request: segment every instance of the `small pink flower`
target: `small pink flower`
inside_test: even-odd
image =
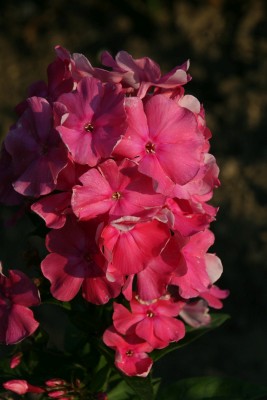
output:
[[[80,220],[87,220],[98,216],[107,213],[112,217],[147,215],[154,209],[154,213],[164,204],[165,196],[155,193],[152,184],[152,180],[138,171],[136,164],[130,161],[126,160],[118,164],[114,160],[110,159],[99,165],[97,169],[93,168],[79,178],[83,186],[74,186],[73,190],[72,203],[73,211]]]
[[[78,83],[76,91],[68,94],[63,94],[58,100],[62,115],[61,122],[57,129],[70,152],[74,161],[80,164],[87,164],[92,167],[96,165],[102,158],[108,158],[121,135],[125,132],[126,126],[126,118],[123,101],[124,97],[122,93],[119,93],[118,89],[112,85],[104,85],[99,81],[94,78],[89,77],[85,77]]]
[[[138,98],[128,98],[126,101],[126,107],[128,118],[128,128],[126,133],[118,143],[115,148],[113,154],[135,160],[139,165],[139,171],[151,177],[156,183],[157,191],[161,193],[166,194],[173,190],[175,184],[184,185],[194,178],[198,172],[202,156],[203,137],[198,129],[196,119],[193,113],[177,104],[163,95],[157,95],[152,97],[143,105],[142,101]]]
[[[134,59],[130,54],[125,51],[120,51],[116,56],[114,60],[108,51],[102,53],[101,58],[102,64],[111,68],[116,72],[121,75],[121,81],[124,87],[128,88],[132,88],[132,90],[128,89],[130,92],[134,90],[137,91],[137,96],[143,98],[151,86],[168,89],[172,88],[176,88],[186,83],[190,80],[190,76],[186,72],[189,66],[189,62],[185,63],[181,66],[176,67],[171,71],[163,76],[162,77],[159,65],[149,58],[145,57],[138,59]]]
[[[135,335],[123,336],[118,333],[113,327],[109,327],[104,333],[103,338],[104,343],[116,351],[115,359],[115,363],[116,367],[129,376],[137,376],[146,377],[149,373],[152,366],[153,360],[146,354],[154,349],[152,346]]]
[[[96,231],[97,226],[96,222],[78,223],[73,218],[69,218],[64,227],[56,230],[52,230],[47,236],[46,245],[50,253],[42,262],[41,267],[43,274],[51,283],[51,292],[54,297],[62,301],[69,301],[75,296],[82,287],[82,293],[86,300],[96,304],[104,304],[108,302],[110,298],[116,297],[119,294],[122,282],[120,277],[112,282],[108,281],[106,277],[106,273],[107,263],[95,241]]]
[[[169,296],[168,296],[149,302],[142,301],[137,298],[133,298],[130,302],[131,312],[120,304],[114,303],[114,307],[113,322],[116,330],[122,334],[127,335],[134,333],[139,337],[147,342],[154,348],[164,348],[168,346],[170,342],[178,341],[184,337],[185,333],[185,328],[183,322],[173,317],[177,317],[183,306],[183,302],[173,302]]]
[[[38,328],[39,324],[34,318],[33,312],[28,307],[39,305],[40,301],[38,290],[29,278],[23,273],[17,270],[9,270],[9,277],[4,276],[0,267],[0,318],[1,322],[0,329],[0,342],[7,344],[14,344],[22,340],[33,333]]]

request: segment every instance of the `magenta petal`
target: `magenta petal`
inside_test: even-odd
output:
[[[47,256],[42,262],[41,267],[43,274],[51,283],[51,292],[56,299],[63,301],[68,301],[75,297],[79,290],[81,286],[84,279],[85,273],[85,268],[83,264],[77,260],[77,263],[71,264],[70,263],[67,258],[59,254],[52,253]],[[68,271],[68,268],[71,272],[71,275]]]
[[[6,344],[13,344],[17,343],[25,338],[30,335],[38,328],[39,324],[34,318],[33,312],[29,309],[23,306],[18,304],[14,304],[8,314],[7,319],[7,327],[5,336],[5,340]]]

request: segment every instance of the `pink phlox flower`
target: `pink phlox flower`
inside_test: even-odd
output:
[[[178,286],[180,296],[186,299],[198,297],[200,293],[205,292],[210,285],[218,279],[222,272],[222,266],[219,258],[212,254],[207,254],[207,250],[214,243],[214,236],[210,230],[204,230],[206,231],[199,232],[189,237],[189,241],[181,250],[186,261],[187,271],[185,275],[177,277],[174,272],[170,282],[170,284]]]
[[[209,314],[209,307],[208,309],[206,302],[202,299],[200,299],[193,302],[184,303],[184,305],[179,315],[187,324],[194,328],[198,328],[199,327],[208,325],[211,321],[211,317]]]
[[[6,149],[11,156],[15,175],[17,177],[13,184],[15,190],[25,196],[29,196],[36,197],[47,194],[55,189],[59,172],[63,169],[67,162],[67,154],[66,149],[59,136],[53,127],[53,116],[51,106],[44,98],[33,97],[27,100],[29,106],[20,119],[15,127],[10,130],[5,140]]]
[[[190,80],[190,76],[186,73],[189,66],[189,61],[180,66],[176,67],[168,73],[162,76],[159,65],[151,59],[147,57],[145,57],[138,59],[134,59],[130,54],[125,51],[120,51],[113,59],[110,53],[106,51],[104,51],[101,56],[101,60],[102,64],[111,68],[116,72],[122,74],[122,83],[124,87],[128,88],[129,93],[135,91],[138,97],[143,98],[151,86],[168,89],[169,88],[174,88],[185,84]]]
[[[170,232],[167,225],[156,220],[150,220],[142,222],[138,217],[126,217],[111,222],[110,224],[104,227],[100,237],[100,247],[103,248],[103,253],[114,269],[123,275],[128,275],[135,274],[143,270],[151,259],[158,256],[170,239]],[[109,268],[107,272],[109,273]]]
[[[196,119],[192,112],[176,104],[176,102],[162,95],[156,95],[149,99],[144,105],[140,99],[134,97],[126,99],[126,109],[128,117],[128,128],[126,133],[118,143],[115,148],[113,154],[131,159],[138,163],[138,167],[139,171],[151,177],[156,183],[156,187],[157,191],[166,195],[171,192],[175,184],[184,185],[190,181],[195,177],[199,170],[202,157],[202,147],[204,138],[198,129]]]
[[[219,288],[215,285],[210,286],[206,291],[201,293],[200,296],[207,302],[209,306],[214,308],[216,309],[220,309],[224,306],[221,300],[227,298],[229,295],[229,290],[223,290]]]
[[[200,169],[194,178],[185,185],[181,185],[177,184],[173,187],[173,191],[169,194],[173,197],[184,199],[191,199],[197,202],[202,202],[210,200],[213,194],[213,190],[219,186],[220,186],[220,182],[218,178],[219,173],[219,169],[216,162],[215,158],[210,154],[208,153],[204,155],[203,160],[200,165]]]
[[[72,207],[74,212],[80,220],[87,220],[109,212],[109,217],[117,218],[123,216],[141,216],[145,217],[150,212],[157,213],[150,209],[158,208],[164,204],[165,196],[155,193],[151,179],[138,171],[136,164],[128,160],[124,160],[120,163],[116,163],[114,160],[110,159],[98,165],[98,168],[93,168],[80,177],[80,181],[84,186],[73,186]]]
[[[9,381],[3,383],[3,387],[7,390],[9,390],[20,395],[23,395],[27,393],[41,393],[45,392],[45,390],[38,386],[34,386],[29,383],[25,380],[17,379],[13,380],[9,380]]]
[[[31,280],[23,273],[17,270],[9,270],[9,275],[7,278],[2,272],[2,268],[0,264],[0,318],[1,322],[0,329],[0,342],[7,344],[15,344],[34,333],[34,331],[38,328],[39,324],[35,319],[32,311],[28,307],[39,305],[40,301],[38,290]]]
[[[131,312],[121,304],[114,303],[113,323],[116,330],[122,334],[127,335],[134,333],[139,337],[147,342],[154,348],[163,348],[168,346],[170,342],[178,341],[184,337],[185,333],[185,328],[183,323],[176,318],[180,312],[184,302],[173,302],[169,295],[149,302],[144,301],[135,296],[130,302]]]
[[[33,204],[32,203],[31,209],[45,220],[46,226],[54,229],[58,229],[64,226],[67,216],[73,213],[71,205],[72,190],[73,186],[80,182],[79,177],[84,174],[84,172],[88,170],[89,166],[84,166],[73,162],[73,160],[69,157],[66,165],[60,172],[58,176],[56,188],[57,193],[52,193],[47,196],[41,198]]]
[[[174,234],[170,239],[160,254],[156,257],[151,258],[144,269],[136,274],[135,285],[137,294],[143,301],[150,301],[165,295],[167,288],[172,276],[172,274],[175,270],[175,274],[182,276],[187,272],[185,260],[180,249],[185,245],[186,240],[182,238],[178,234]],[[123,295],[129,300],[133,298],[132,289],[134,282],[134,275],[130,275],[127,279],[123,288]]]
[[[151,369],[153,362],[151,358],[146,354],[153,350],[153,347],[148,343],[135,335],[128,335],[124,336],[118,333],[112,325],[104,332],[103,339],[104,343],[116,351],[115,358],[115,366],[119,369],[125,374],[129,376],[135,376],[146,377],[149,373]]]
[[[86,77],[81,79],[77,86],[77,90],[72,93],[63,94],[58,100],[65,108],[65,113],[62,114],[61,125],[57,129],[70,152],[74,161],[80,164],[87,164],[92,167],[96,165],[102,158],[108,158],[112,151],[120,136],[124,134],[126,127],[126,116],[124,108],[124,96],[117,87],[111,84],[104,85],[96,79],[91,77]],[[61,106],[63,112],[63,107]]]
[[[191,200],[175,199],[168,198],[166,201],[166,205],[173,215],[173,223],[172,228],[177,231],[183,236],[187,237],[204,230],[208,228],[210,223],[214,220],[217,212],[217,208],[207,204],[203,203],[197,203]]]
[[[51,283],[51,292],[54,297],[62,301],[68,301],[75,297],[81,287],[83,296],[86,300],[96,304],[104,304],[108,302],[110,298],[116,297],[120,292],[122,282],[120,277],[112,282],[108,281],[106,277],[106,269],[107,263],[99,249],[95,241],[96,230],[98,223],[94,221],[85,223],[77,223],[74,218],[69,218],[63,228],[51,231],[47,236],[46,241],[46,246],[50,253],[42,262],[41,267],[43,274]]]

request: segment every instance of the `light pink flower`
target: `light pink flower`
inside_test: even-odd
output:
[[[162,193],[167,194],[172,190],[175,184],[184,185],[194,178],[198,172],[202,158],[202,153],[203,137],[198,129],[196,119],[193,113],[186,109],[176,104],[176,102],[162,95],[157,95],[152,97],[143,105],[142,101],[138,98],[128,98],[126,101],[126,107],[128,118],[128,128],[126,133],[118,143],[115,148],[113,154],[135,160],[139,165],[139,171],[151,177],[156,181],[157,191]]]
[[[168,296],[149,302],[140,301],[134,297],[130,302],[131,312],[126,308],[120,304],[114,303],[113,323],[116,330],[122,334],[127,335],[134,333],[139,337],[147,342],[154,348],[163,348],[168,346],[170,342],[178,341],[184,337],[185,333],[185,328],[183,322],[173,317],[177,317],[183,306],[183,302],[173,302],[169,296]]]
[[[153,362],[151,358],[146,354],[152,351],[153,347],[145,341],[141,339],[135,335],[128,335],[124,337],[117,332],[113,327],[109,327],[104,333],[103,338],[104,343],[116,351],[115,358],[115,363],[116,367],[129,376],[137,376],[146,377],[149,373]]]
[[[178,277],[174,272],[169,284],[178,286],[180,296],[186,299],[197,297],[203,292],[205,292],[210,285],[218,279],[222,272],[222,265],[220,260],[217,256],[207,253],[208,248],[214,243],[214,236],[211,231],[205,229],[205,231],[197,233],[189,237],[189,241],[181,250],[186,262],[187,270],[186,274]]]
[[[21,352],[14,354],[10,361],[10,368],[13,369],[17,367],[21,362],[22,356],[23,358],[23,353]]]
[[[34,331],[38,328],[39,324],[35,319],[32,311],[28,307],[39,305],[40,301],[38,290],[29,278],[23,273],[17,270],[9,270],[9,277],[4,276],[0,265],[0,318],[1,322],[0,329],[0,342],[7,344],[15,344],[34,333]]]
[[[50,193],[56,186],[58,174],[64,167],[67,163],[67,156],[66,149],[59,136],[53,127],[53,116],[51,106],[44,98],[33,97],[27,100],[28,107],[20,119],[15,127],[10,130],[5,140],[6,149],[11,156],[14,170],[15,179],[13,185],[15,190],[22,195],[36,197]]]
[[[155,209],[154,213],[156,213],[157,209],[164,204],[165,196],[155,193],[152,184],[152,180],[148,177],[138,172],[136,164],[130,161],[126,160],[118,164],[114,160],[110,159],[99,165],[97,169],[93,168],[79,178],[83,186],[73,186],[72,207],[74,212],[80,220],[85,220],[93,218],[103,214],[108,213],[110,217],[133,216],[141,215],[146,216]]]
[[[113,85],[109,84],[104,85],[95,78],[85,77],[78,83],[76,92],[64,94],[58,99],[60,109],[59,113],[62,113],[61,125],[57,129],[70,152],[74,161],[80,164],[87,164],[92,167],[96,165],[102,158],[108,158],[121,135],[125,132],[126,126],[126,117],[124,109],[124,95],[120,93],[118,88]]]

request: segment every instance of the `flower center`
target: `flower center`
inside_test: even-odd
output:
[[[155,153],[155,144],[151,142],[148,142],[145,147],[147,153]]]
[[[120,192],[114,192],[112,195],[112,199],[115,200],[119,200],[121,196]]]
[[[87,132],[93,132],[94,128],[94,126],[90,123],[86,123],[84,126],[84,130]]]
[[[150,310],[148,310],[146,314],[146,315],[148,318],[152,318],[154,315],[154,313]]]
[[[126,356],[128,357],[132,357],[133,355],[133,351],[132,350],[128,350],[127,352],[126,350]]]

